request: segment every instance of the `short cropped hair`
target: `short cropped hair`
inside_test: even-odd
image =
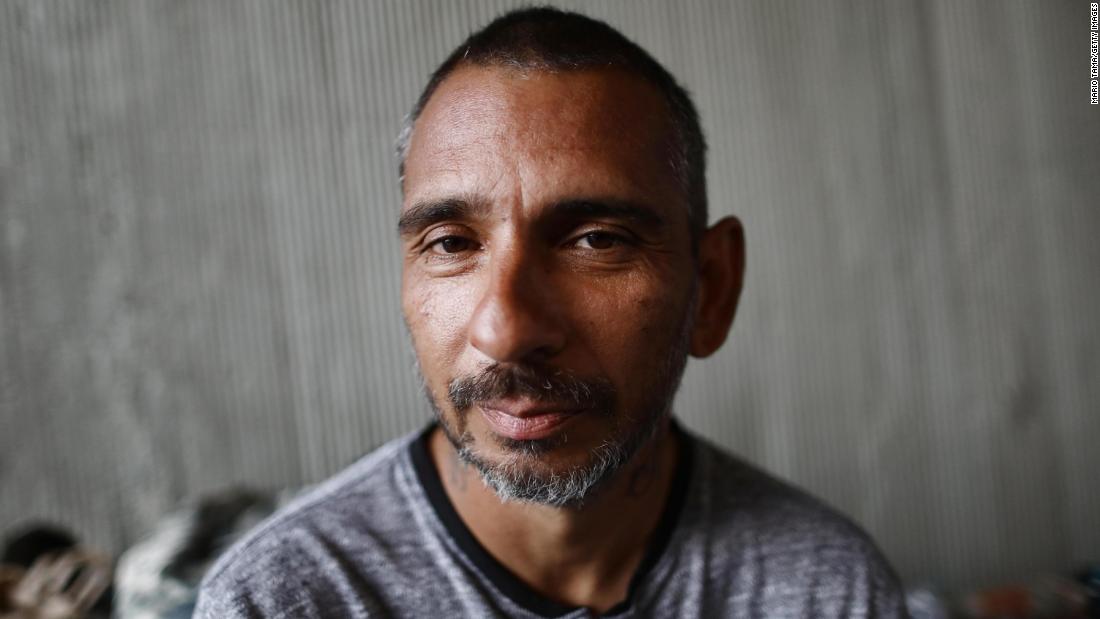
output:
[[[707,226],[707,199],[705,169],[706,146],[697,111],[688,93],[663,66],[639,46],[606,23],[583,15],[547,7],[521,9],[504,14],[482,29],[470,35],[435,71],[406,119],[397,142],[400,181],[404,184],[405,164],[415,123],[438,87],[453,71],[464,65],[513,68],[518,70],[561,71],[595,68],[618,68],[640,76],[658,89],[668,106],[675,139],[675,151],[670,159],[670,164],[685,193],[693,246],[698,240]]]

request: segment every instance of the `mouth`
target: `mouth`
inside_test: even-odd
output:
[[[491,429],[500,436],[515,440],[537,440],[547,438],[559,432],[568,422],[586,410],[572,405],[537,402],[526,399],[501,399],[480,403],[477,406]]]

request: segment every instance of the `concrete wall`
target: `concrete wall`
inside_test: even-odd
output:
[[[736,213],[745,221],[749,247],[747,286],[733,338],[715,358],[691,364],[676,408],[688,426],[823,496],[871,530],[907,580],[966,587],[1066,568],[1100,555],[1100,241],[1100,108],[1088,105],[1088,3],[1083,1],[977,2],[722,1],[565,3],[611,21],[663,60],[696,95],[711,146],[710,191],[714,216]],[[399,254],[394,225],[400,202],[391,145],[400,121],[431,69],[466,33],[512,3],[483,1],[143,2],[9,0],[0,11],[0,527],[42,517],[69,525],[91,543],[117,552],[181,500],[237,482],[273,488],[321,479],[384,441],[421,425],[430,416],[418,392],[398,306]]]

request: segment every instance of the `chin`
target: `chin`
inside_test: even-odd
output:
[[[579,507],[592,499],[631,459],[637,451],[657,433],[660,424],[637,426],[626,432],[615,426],[605,428],[599,437],[587,438],[580,427],[535,440],[520,440],[498,435],[483,427],[468,427],[461,435],[453,436],[448,424],[441,424],[461,460],[475,468],[483,481],[503,502],[516,501],[564,508]]]
[[[574,457],[561,453],[563,446],[552,447],[545,444],[547,438],[539,441],[522,441],[522,445],[503,450],[499,457],[482,454],[474,442],[459,449],[459,457],[478,471],[483,481],[503,502],[516,501],[558,507],[579,507],[592,498],[597,492],[629,459],[630,455],[618,443],[608,442]]]

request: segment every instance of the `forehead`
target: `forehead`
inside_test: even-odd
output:
[[[657,89],[640,77],[619,70],[525,71],[510,68],[462,66],[450,75],[433,94],[416,124],[405,165],[406,205],[444,191],[483,195],[488,191],[520,191],[533,198],[532,193],[611,193],[621,197],[659,197],[665,202],[680,202],[682,198],[670,160],[675,141],[667,106]]]

